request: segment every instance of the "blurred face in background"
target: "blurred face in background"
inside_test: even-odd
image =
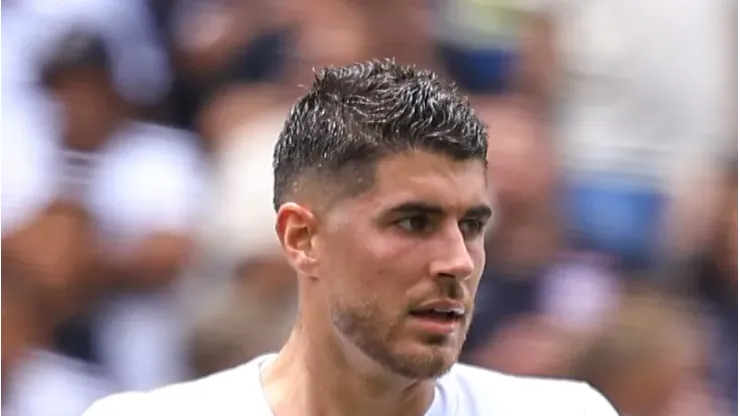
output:
[[[90,69],[74,69],[64,71],[56,76],[53,81],[52,92],[61,105],[66,129],[68,144],[79,150],[91,150],[100,145],[109,134],[113,124],[119,115],[119,107],[116,93],[106,73],[102,70]]]
[[[331,206],[321,220],[316,235],[318,277],[322,281],[316,302],[327,302],[334,329],[353,351],[358,351],[385,369],[406,378],[425,379],[442,375],[457,361],[473,313],[473,301],[485,260],[483,245],[484,228],[490,214],[484,164],[479,160],[455,161],[446,157],[419,151],[386,157],[377,164],[373,188],[355,197],[341,199]],[[440,312],[432,311],[436,304]]]

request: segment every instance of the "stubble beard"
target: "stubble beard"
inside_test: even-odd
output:
[[[401,324],[398,319],[394,324],[388,320],[377,305],[368,303],[358,306],[343,305],[339,303],[331,306],[331,317],[334,326],[342,336],[368,357],[377,363],[383,368],[391,372],[406,378],[420,380],[438,378],[446,374],[457,361],[469,326],[469,319],[465,324],[462,335],[463,341],[458,345],[453,357],[449,357],[449,352],[442,351],[450,346],[442,346],[446,340],[442,338],[434,339],[428,339],[428,352],[418,353],[400,353],[392,350],[394,339],[384,338],[384,334],[403,334],[402,329],[398,328]]]

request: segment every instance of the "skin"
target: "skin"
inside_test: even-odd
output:
[[[291,336],[276,360],[265,368],[261,376],[267,400],[276,415],[423,415],[434,396],[434,378],[444,374],[457,361],[473,312],[473,302],[485,260],[483,241],[484,228],[491,212],[487,190],[485,166],[481,160],[455,161],[444,156],[422,152],[392,155],[378,162],[374,184],[366,193],[338,201],[324,212],[312,211],[311,198],[284,204],[279,209],[276,228],[285,253],[298,275],[300,313]],[[444,336],[425,332],[408,312],[423,303],[441,299],[461,301],[466,307],[466,317],[451,334]]]
[[[3,246],[2,255],[2,263],[4,267],[3,277],[0,283],[1,289],[1,343],[0,354],[2,389],[2,394],[12,394],[12,387],[16,381],[17,371],[33,348],[46,348],[51,344],[53,325],[58,311],[51,308],[45,307],[45,299],[40,298],[33,272],[28,264],[18,259]],[[3,402],[7,396],[3,396]]]

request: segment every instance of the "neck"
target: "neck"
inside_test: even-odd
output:
[[[335,415],[372,416],[379,415],[423,415],[431,404],[434,396],[434,382],[430,380],[409,380],[386,371],[355,348],[344,345],[333,330],[322,332],[312,324],[311,333],[305,331],[300,315],[288,341],[273,364],[266,368],[261,377],[268,402],[277,416],[301,414],[309,416],[316,415],[328,416]]]
[[[65,144],[67,148],[82,152],[94,152],[98,150],[108,142],[111,137],[125,120],[117,110],[111,110],[109,114],[101,114],[99,120],[92,126],[70,126],[65,134]]]
[[[621,387],[615,383],[606,385],[604,388],[599,389],[608,399],[619,415],[632,416],[637,416],[649,414],[657,414],[654,412],[646,412],[640,409],[646,409],[650,407],[645,405],[639,397],[640,395],[634,391],[634,386],[627,386]]]

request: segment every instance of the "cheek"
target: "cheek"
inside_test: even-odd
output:
[[[378,295],[380,299],[391,299],[404,294],[408,288],[414,285],[423,270],[423,259],[418,256],[424,250],[396,237],[389,232],[383,232],[373,229],[356,227],[358,228],[347,228],[329,237],[322,256],[328,260],[322,263],[322,271],[329,279],[340,279],[351,286],[343,289],[352,290],[360,295],[362,291]]]

